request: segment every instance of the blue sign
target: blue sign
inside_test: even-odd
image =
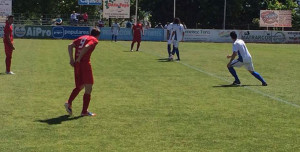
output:
[[[102,5],[102,0],[78,0],[78,4],[81,5]]]
[[[152,28],[154,29],[145,29],[144,32],[144,36],[142,36],[142,40],[149,41],[163,41],[164,39],[164,30],[162,29],[158,29]],[[131,41],[133,38],[132,33],[132,29],[130,28],[121,28],[118,34],[118,40],[124,40]],[[105,28],[101,28],[101,32],[100,37],[101,40],[111,40],[112,35],[111,28],[107,27],[103,27]]]
[[[75,39],[83,35],[89,35],[90,33],[90,27],[79,27],[63,26],[56,26],[52,28],[52,34],[53,38],[71,39]]]

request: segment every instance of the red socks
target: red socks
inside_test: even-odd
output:
[[[72,101],[75,99],[78,94],[79,94],[80,90],[79,88],[75,88],[72,92],[69,98],[68,103],[71,107],[72,103]]]
[[[88,109],[91,97],[91,95],[89,94],[84,94],[83,99],[83,103],[82,114],[86,114],[87,113],[87,109]]]

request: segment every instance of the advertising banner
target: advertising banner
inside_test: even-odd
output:
[[[144,30],[144,36],[142,36],[142,40],[149,41],[163,41],[164,39],[164,30],[162,29],[158,29],[152,28],[154,29],[148,29]],[[121,28],[118,34],[118,40],[124,40],[131,41],[133,39],[132,32],[131,28]],[[105,28],[101,28],[101,32],[100,39],[103,40],[111,40],[112,32],[111,33],[111,28],[107,27],[103,27]]]
[[[41,39],[46,38],[52,38],[52,27],[50,26],[29,26],[15,25],[14,28],[14,37],[19,38],[37,38]]]
[[[90,33],[90,27],[80,27],[64,26],[53,26],[52,30],[52,34],[53,38],[60,39],[75,39],[79,37],[80,36],[85,35],[89,35]]]
[[[286,43],[300,43],[300,32],[298,31],[286,31],[288,32],[283,32],[285,33]]]
[[[292,19],[291,10],[261,10],[260,13],[260,27],[292,27]]]
[[[103,5],[103,18],[130,18],[130,0],[104,0]]]
[[[102,0],[78,0],[78,4],[81,5],[102,5]]]

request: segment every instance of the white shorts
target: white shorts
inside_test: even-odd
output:
[[[118,35],[118,32],[120,31],[112,31],[113,36],[114,35]]]
[[[173,40],[173,44],[175,48],[178,48],[179,46],[179,41],[175,40]]]
[[[248,63],[241,62],[238,60],[234,60],[231,62],[231,66],[234,67],[240,67],[244,66],[248,71],[254,71],[254,67],[252,62],[246,62]]]
[[[168,44],[172,44],[173,40],[168,40],[167,42]]]

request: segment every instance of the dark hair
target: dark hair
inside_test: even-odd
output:
[[[99,36],[100,34],[100,30],[98,28],[94,28],[91,30],[91,34],[89,34],[95,37]]]
[[[173,22],[175,24],[180,24],[181,22],[179,18],[175,18]]]
[[[14,18],[14,16],[13,15],[9,15],[7,18],[7,19]]]
[[[237,39],[237,33],[236,35],[235,31],[233,31],[230,33],[230,37],[233,39]]]

